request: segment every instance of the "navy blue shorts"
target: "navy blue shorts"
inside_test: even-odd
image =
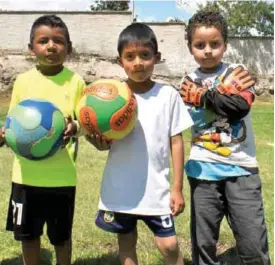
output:
[[[132,232],[136,229],[137,221],[142,220],[149,228],[153,232],[155,236],[162,237],[167,237],[176,235],[175,230],[174,220],[172,215],[150,216],[130,214],[99,210],[95,221],[96,225],[100,228],[106,231],[116,233],[126,234]]]
[[[7,219],[6,230],[14,232],[14,238],[19,241],[32,240],[42,235],[44,225],[47,224],[47,234],[52,245],[62,245],[71,237],[75,202],[75,187],[56,187],[52,188],[36,187],[12,183],[12,189],[9,206]]]

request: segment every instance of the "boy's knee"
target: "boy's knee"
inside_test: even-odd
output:
[[[159,249],[164,256],[169,256],[177,254],[179,251],[179,247],[178,242],[176,237],[167,237],[169,238],[157,239],[156,238],[156,243]]]

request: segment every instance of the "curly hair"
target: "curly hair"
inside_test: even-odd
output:
[[[226,19],[222,16],[220,12],[206,11],[200,11],[193,15],[189,20],[187,28],[187,32],[188,46],[191,46],[193,34],[196,28],[204,26],[207,27],[214,27],[220,30],[221,34],[223,38],[224,42],[227,42],[228,36],[228,27]]]

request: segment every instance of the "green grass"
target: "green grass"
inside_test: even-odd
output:
[[[76,205],[73,234],[73,265],[118,265],[117,246],[115,234],[107,233],[102,231],[95,226],[94,221],[97,210],[101,177],[105,162],[106,156],[106,152],[98,152],[81,138],[81,143],[77,166],[79,174],[77,190]],[[274,177],[273,167],[274,163],[273,150],[273,116],[274,112],[272,103],[265,103],[257,102],[254,106],[252,111],[253,125],[257,146],[257,157],[259,162],[263,187],[263,194],[266,217],[268,228],[271,257],[272,261],[274,256],[273,223],[274,210],[273,207],[274,190],[273,189]],[[0,240],[1,244],[0,251],[0,265],[17,265],[22,264],[20,244],[13,240],[13,234],[5,231],[5,224],[6,214],[10,190],[10,179],[13,156],[11,152],[8,148],[0,148],[0,169],[1,175],[0,198]],[[138,225],[139,237],[137,249],[140,264],[145,265],[158,265],[163,264],[161,257],[154,244],[153,238],[152,234],[146,226],[141,223]],[[191,265],[189,226],[189,190],[187,181],[185,179],[185,192],[186,208],[184,213],[176,218],[176,228],[186,265]],[[236,254],[234,247],[234,238],[225,220],[222,224],[218,251],[225,265],[238,265]],[[41,265],[55,264],[55,258],[52,246],[49,243],[45,235],[42,240]],[[186,143],[186,157],[188,157],[189,151],[189,143]],[[6,108],[0,110],[0,118],[5,114]],[[184,134],[184,139],[188,139],[190,132]]]
[[[8,107],[9,102],[8,98],[6,99],[2,99],[1,101],[1,93],[0,96],[0,129],[3,126],[6,114]]]

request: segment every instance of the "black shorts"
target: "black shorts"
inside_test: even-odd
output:
[[[13,231],[15,240],[22,241],[35,239],[43,234],[43,229],[45,222],[47,225],[47,234],[52,245],[61,245],[71,237],[75,202],[75,187],[46,187],[35,187],[13,183],[12,184],[12,188],[8,212],[6,228],[9,231]]]
[[[100,228],[106,231],[116,233],[122,234],[126,234],[132,232],[136,229],[137,223],[138,220],[142,220],[149,228],[153,232],[155,236],[162,237],[168,237],[176,235],[175,230],[174,219],[172,215],[149,216],[132,214],[123,213],[99,210],[95,221],[96,225]]]

